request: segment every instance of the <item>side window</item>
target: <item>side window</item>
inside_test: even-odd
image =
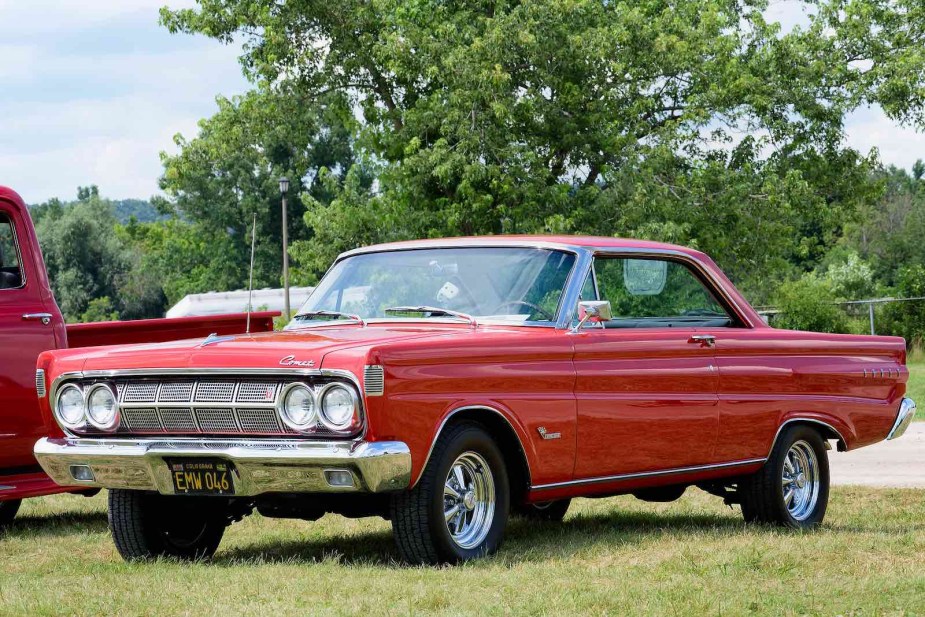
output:
[[[613,320],[605,325],[610,328],[655,327],[720,327],[734,325],[734,320],[712,293],[687,265],[674,261],[645,258],[609,258],[597,257],[594,266],[600,299],[610,301],[612,309]]]
[[[21,265],[19,261],[19,253],[11,220],[5,214],[0,214],[0,290],[20,288],[23,284]]]

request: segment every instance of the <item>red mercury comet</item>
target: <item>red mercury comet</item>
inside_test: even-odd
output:
[[[112,536],[125,559],[209,556],[216,550],[227,525],[257,509],[263,516],[315,520],[327,512],[390,518],[401,557],[413,563],[455,562],[490,554],[500,546],[509,514],[559,521],[574,497],[631,494],[648,501],[672,501],[692,485],[740,506],[746,520],[804,529],[822,523],[829,495],[828,449],[849,450],[902,435],[914,416],[915,404],[906,397],[905,343],[901,338],[792,332],[769,328],[707,255],[680,246],[610,238],[501,236],[407,242],[362,248],[340,255],[286,331],[171,343],[44,352],[38,361],[47,423],[61,429],[36,443],[35,455],[46,472],[61,486],[108,489]]]

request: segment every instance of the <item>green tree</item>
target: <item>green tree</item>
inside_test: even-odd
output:
[[[161,19],[171,31],[198,32],[224,41],[244,37],[243,68],[262,94],[309,105],[337,92],[363,113],[357,148],[380,168],[376,183],[363,189],[341,184],[345,194],[324,202],[325,217],[308,214],[309,232],[298,253],[306,263],[318,264],[332,253],[368,239],[499,232],[504,219],[518,232],[564,231],[674,238],[708,251],[758,294],[767,294],[769,271],[812,270],[871,191],[871,161],[845,147],[842,132],[844,114],[862,105],[879,104],[894,119],[921,127],[924,120],[925,13],[919,0],[817,0],[808,26],[786,33],[763,17],[768,1],[560,0],[343,0],[339,2],[255,0],[200,0],[198,9],[164,10]]]
[[[100,197],[97,186],[78,188],[78,201],[65,203],[57,199],[30,208],[55,297],[66,319],[71,322],[161,317],[165,309],[164,281],[159,270],[151,265],[151,260],[142,252],[149,248],[134,241],[133,233],[124,231],[114,213],[114,202]]]
[[[36,224],[36,232],[40,242],[53,291],[62,312],[68,321],[78,321],[90,307],[92,301],[101,297],[119,298],[119,284],[129,269],[129,264],[125,246],[113,232],[117,224],[110,204],[99,197],[98,192],[80,188],[80,201],[67,207],[56,201],[41,207],[41,215]],[[118,308],[107,311],[110,315],[118,315]]]
[[[899,274],[903,268],[911,264],[925,264],[925,205],[925,183],[901,169],[891,167],[877,174],[874,179],[883,186],[882,196],[864,203],[855,222],[849,225],[846,231],[845,245],[871,264],[874,278],[885,286],[896,286],[899,282]]]
[[[239,97],[218,99],[219,112],[200,123],[199,135],[193,139],[175,138],[181,152],[176,155],[161,154],[165,170],[159,184],[168,196],[155,202],[162,212],[182,218],[184,223],[163,226],[156,242],[192,259],[195,265],[192,279],[188,282],[189,273],[169,255],[163,254],[169,298],[186,289],[195,290],[241,288],[247,284],[253,214],[257,215],[257,249],[255,263],[255,283],[258,287],[281,285],[281,214],[278,178],[286,175],[291,181],[288,208],[289,239],[293,243],[311,236],[303,220],[306,203],[328,203],[331,193],[353,165],[352,135],[355,121],[346,98],[335,93],[311,101],[281,90],[262,88]],[[194,245],[200,243],[205,252],[196,254]],[[166,237],[175,231],[181,235],[176,239]],[[308,272],[307,281],[315,276]]]

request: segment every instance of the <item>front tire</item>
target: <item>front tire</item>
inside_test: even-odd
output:
[[[795,425],[785,429],[779,437],[770,457],[761,470],[741,483],[740,488],[743,515],[746,521],[773,524],[798,529],[807,529],[820,525],[826,513],[830,485],[829,466],[824,441],[817,431],[805,425]]]
[[[8,500],[0,502],[0,528],[4,527],[12,522],[16,515],[21,505],[21,500]]]
[[[450,427],[440,436],[419,482],[413,489],[395,495],[391,505],[391,519],[398,550],[405,561],[416,564],[456,563],[493,554],[500,546],[507,520],[510,498],[509,483],[503,457],[496,443],[480,425],[466,423]]]
[[[222,504],[208,498],[175,497],[129,490],[110,490],[109,495],[109,525],[117,550],[126,561],[152,560],[161,557],[170,557],[184,560],[198,560],[212,558],[219,545],[228,522],[227,516]]]

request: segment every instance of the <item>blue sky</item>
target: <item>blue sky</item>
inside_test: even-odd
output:
[[[197,121],[214,113],[216,95],[230,96],[248,89],[236,58],[240,50],[202,37],[172,35],[158,25],[158,9],[166,3],[175,8],[194,5],[193,0],[0,0],[0,183],[16,188],[30,204],[53,197],[74,198],[78,185],[97,184],[104,195],[115,198],[148,197],[156,193],[160,151],[174,151],[172,137],[178,133],[193,137]],[[909,168],[917,158],[925,158],[925,135],[898,126],[877,110],[862,110],[852,115],[846,126],[848,144],[865,153],[877,147],[883,162]],[[799,2],[775,0],[767,14],[788,27],[802,20]]]

